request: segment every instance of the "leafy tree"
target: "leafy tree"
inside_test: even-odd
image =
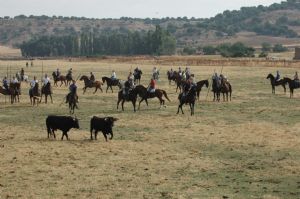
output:
[[[288,50],[288,49],[281,44],[275,44],[273,48],[273,52],[284,52]]]
[[[272,45],[269,43],[266,42],[262,43],[262,51],[265,52],[270,52],[272,48]]]

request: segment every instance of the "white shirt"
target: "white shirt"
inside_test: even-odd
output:
[[[115,72],[113,72],[111,77],[116,79],[117,77]]]
[[[38,83],[38,80],[33,80],[30,82],[30,86],[33,88],[34,88],[36,83]]]
[[[48,84],[49,81],[50,83],[50,78],[48,77],[44,77],[43,80],[44,85]]]
[[[17,77],[16,79],[15,77],[12,81],[12,83],[18,83]]]

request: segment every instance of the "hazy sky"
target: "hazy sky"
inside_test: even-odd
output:
[[[144,18],[148,17],[152,18],[171,17],[181,17],[185,16],[189,17],[204,18],[211,17],[225,10],[235,10],[247,6],[268,5],[281,2],[281,0],[0,0],[0,16],[14,16],[22,14],[29,16],[29,15],[68,16],[75,16],[80,17],[82,16],[92,18],[118,18],[123,16],[130,17]]]

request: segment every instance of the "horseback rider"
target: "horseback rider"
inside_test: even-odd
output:
[[[171,79],[172,78],[174,74],[174,72],[172,68],[171,67],[170,74]]]
[[[277,70],[276,74],[275,81],[276,82],[280,80],[280,74],[278,70]]]
[[[95,77],[93,73],[91,71],[90,74],[90,82],[93,83],[95,82]]]
[[[72,99],[70,98],[75,98],[76,102],[78,103],[77,87],[76,82],[75,80],[72,80],[72,83],[69,87],[69,91],[71,91],[67,94],[66,99],[66,103],[67,103]]]
[[[135,87],[134,86],[134,77],[131,71],[130,70],[128,77],[129,78],[127,78],[131,88]]]
[[[182,75],[182,71],[180,66],[178,69],[178,73],[181,78]]]
[[[111,78],[112,80],[116,80],[117,78],[116,74],[114,70],[112,70]]]
[[[154,79],[158,79],[158,75],[159,73],[157,68],[155,67],[154,67],[152,72],[152,76]]]
[[[296,71],[294,76],[294,80],[298,82],[299,82],[299,79],[297,71]]]
[[[22,81],[24,81],[24,74],[25,76],[24,69],[22,67],[20,72],[21,80]]]
[[[192,87],[193,85],[193,78],[188,78],[190,79],[187,79],[184,85],[182,94],[182,98],[180,99],[185,100],[185,98],[188,94],[188,93]]]
[[[56,78],[58,79],[59,78],[61,74],[59,68],[57,68],[56,73]]]
[[[155,93],[156,83],[155,79],[152,77],[150,83],[148,87],[147,92],[151,93]]]
[[[6,75],[2,81],[3,85],[3,86],[7,92],[8,90],[9,92],[8,81]]]
[[[218,87],[220,86],[220,78],[216,72],[215,72],[213,76],[212,75],[212,80],[216,82]]]
[[[47,75],[46,73],[43,79],[43,87],[45,87],[49,82],[50,84],[50,79]]]
[[[134,71],[133,75],[137,75],[139,72],[139,70],[138,65],[134,70]]]
[[[30,82],[30,86],[29,93],[31,95],[33,95],[33,92],[32,94],[33,90],[38,82],[38,79],[37,81],[36,76],[34,76],[34,79]]]
[[[68,71],[66,76],[71,78],[69,79],[72,79],[72,69],[71,67]]]
[[[13,84],[18,83],[18,79],[14,76],[12,79],[12,83],[15,83]]]
[[[187,66],[185,70],[186,79],[189,79],[191,74],[190,70]]]

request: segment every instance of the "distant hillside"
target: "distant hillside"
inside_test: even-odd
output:
[[[199,19],[193,18],[189,19],[185,17],[177,18],[149,19],[151,18],[142,19],[130,18],[125,17],[118,19],[90,19],[84,18],[55,16],[51,17],[45,16],[26,16],[22,15],[12,18],[6,17],[0,18],[0,45],[13,46],[19,46],[23,42],[35,38],[47,35],[63,36],[68,35],[79,35],[82,33],[88,33],[99,34],[114,31],[118,33],[126,33],[135,31],[146,32],[150,30],[155,30],[155,26],[158,25],[167,30],[177,39],[177,48],[182,48],[187,45],[196,47],[210,44],[215,45],[220,43],[241,41],[248,45],[257,46],[266,41],[273,44],[280,43],[287,45],[299,45],[300,25],[300,0],[289,0],[278,4],[273,4],[267,7],[263,6],[242,8],[237,11],[226,11],[209,19]]]

